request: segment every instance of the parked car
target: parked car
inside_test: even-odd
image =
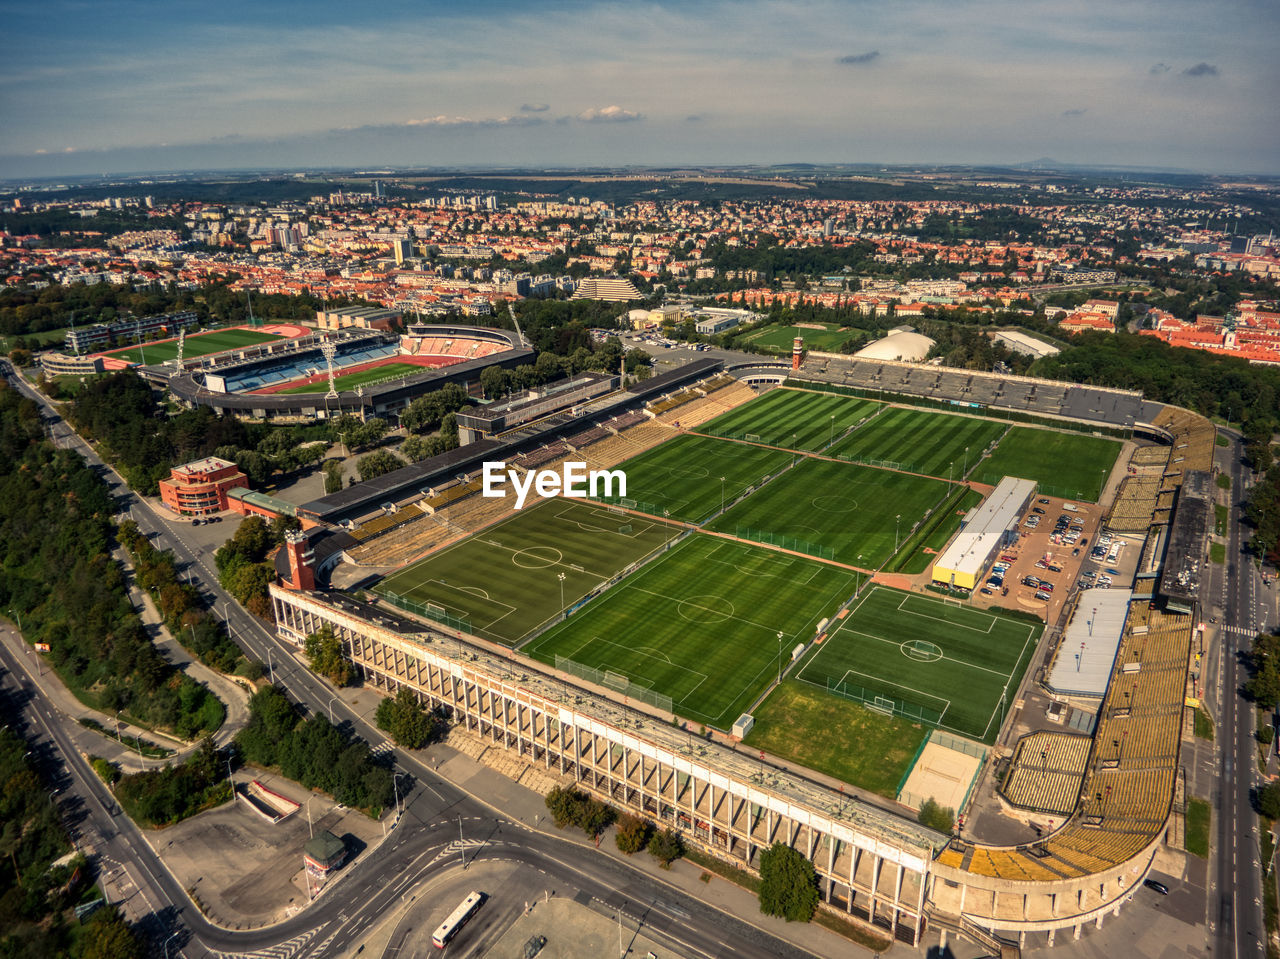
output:
[[[1165,884],[1154,879],[1149,878],[1144,881],[1143,885],[1159,894],[1168,896],[1169,892],[1168,888]]]
[[[994,595],[993,590],[985,586],[980,589],[980,593],[984,595]]]
[[[1072,557],[1080,556],[1079,555],[1081,551],[1079,547],[1072,549]]]
[[[1118,569],[1108,567],[1103,571],[1107,574],[1112,575],[1121,575]]]
[[[1041,505],[1049,504],[1050,500],[1047,498],[1041,498],[1037,500]]]
[[[1032,512],[1036,514],[1043,515],[1045,512],[1045,510],[1037,506],[1038,507],[1033,507]]]
[[[1041,601],[1046,602],[1051,598],[1051,594],[1043,589],[1039,589],[1034,595],[1034,598]]]
[[[1028,575],[1023,578],[1022,583],[1025,585],[1032,587],[1039,587],[1040,581],[1037,577]]]
[[[1058,565],[1050,563],[1047,567],[1048,570],[1052,572],[1062,572],[1062,567]]]

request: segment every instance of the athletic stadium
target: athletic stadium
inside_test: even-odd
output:
[[[1215,428],[1200,417],[1126,391],[811,352],[785,369],[702,357],[641,383],[584,381],[477,423],[470,444],[297,508],[305,527],[280,551],[272,594],[279,636],[297,644],[324,625],[336,632],[366,682],[392,692],[403,686],[452,716],[454,741],[477,756],[501,753],[535,789],[568,784],[674,829],[707,853],[752,870],[772,841],[787,842],[814,862],[824,907],[912,945],[960,936],[1005,954],[1074,937],[1119,911],[1182,816],[1173,801],[1195,602],[1164,605],[1159,572],[1179,548],[1179,490],[1184,474],[1211,469]],[[309,353],[275,380],[280,357],[206,367],[174,378],[222,400],[310,402],[323,411],[324,393],[290,393],[288,384],[329,385]],[[482,464],[496,460],[518,478],[572,464],[625,473],[628,486],[583,498],[533,496],[525,508],[483,493]],[[1063,653],[1059,625],[1079,634],[1090,587],[1113,586],[1120,613],[1088,633],[1098,681],[1057,697],[1046,684]],[[518,352],[518,346],[476,357],[457,330],[422,337],[418,353],[376,338],[352,338],[345,354],[354,373],[415,356],[459,358],[440,372]],[[929,798],[963,818],[986,802],[1024,825],[1027,841],[1003,847],[923,827],[915,813]],[[1114,564],[1102,585],[1089,564],[1097,548]],[[946,564],[974,573],[962,584]],[[497,343],[473,330],[470,343]]]

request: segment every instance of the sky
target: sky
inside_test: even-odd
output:
[[[0,0],[0,178],[45,177],[195,169],[653,166],[787,163],[1004,164],[1050,157],[1060,162],[1187,169],[1203,172],[1280,174],[1280,0],[1069,0],[847,0],[741,0],[619,3],[588,0],[383,0],[377,4],[323,0],[168,0]]]

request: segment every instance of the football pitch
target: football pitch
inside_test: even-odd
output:
[[[628,504],[651,514],[695,523],[700,522],[756,484],[765,476],[774,473],[791,461],[792,455],[783,451],[707,437],[687,434],[674,438],[620,465],[627,477]]]
[[[796,679],[850,699],[987,743],[993,742],[1034,650],[1042,625],[964,605],[952,600],[872,586],[797,671]]]
[[[849,427],[871,416],[881,405],[874,401],[782,388],[770,392],[697,428],[697,432],[714,436],[728,436],[787,448],[813,451],[823,448]]]
[[[966,464],[971,467],[977,463],[987,446],[1005,433],[1007,424],[977,418],[896,407],[887,408],[872,420],[835,445],[828,451],[829,455],[865,462],[882,462],[896,464],[894,468],[932,476],[962,478]]]
[[[896,551],[896,542],[905,543],[914,524],[943,501],[950,487],[945,482],[924,477],[823,459],[807,458],[716,519],[711,528],[745,538],[836,560],[866,569],[876,569]]]
[[[1122,448],[1118,440],[1079,434],[1018,426],[1012,428],[989,457],[969,478],[979,482],[996,485],[1004,475],[1036,480],[1042,492],[1050,495],[1096,502],[1100,497],[1105,475],[1109,475]]]
[[[821,619],[830,615],[857,590],[858,576],[842,569],[703,534],[696,533],[524,647],[522,651],[553,666],[558,656],[617,675],[671,698],[675,714],[726,730],[767,686],[796,645],[811,640]]]
[[[864,330],[853,328],[843,328],[835,324],[823,323],[821,329],[792,326],[768,326],[744,335],[741,341],[775,353],[791,354],[795,336],[803,337],[805,350],[838,351],[841,345],[850,340],[860,343],[867,339],[868,333]]]
[[[499,643],[514,645],[525,635],[593,591],[628,566],[669,542],[680,532],[675,526],[626,514],[603,506],[555,498],[527,508],[474,536],[438,552],[385,578],[375,589],[394,604]]]
[[[347,374],[335,376],[335,388],[340,391],[353,390],[368,383],[411,375],[428,371],[428,367],[407,363],[388,363]],[[328,387],[327,377],[316,382],[276,391],[281,394],[292,394],[322,392],[327,391]]]
[[[281,335],[262,332],[255,330],[234,328],[190,335],[185,338],[184,357],[196,357],[218,352],[227,351],[281,339]],[[130,362],[151,365],[162,363],[177,358],[178,342],[174,340],[136,346],[104,354]]]

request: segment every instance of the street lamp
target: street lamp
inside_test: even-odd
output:
[[[19,628],[19,632],[22,633],[22,627],[21,620],[20,611],[15,611],[12,607],[9,610],[10,615],[15,617],[17,621]]]
[[[169,942],[178,935],[178,930],[176,930],[165,940],[164,945],[165,959],[168,959],[169,953]]]
[[[332,707],[333,701],[337,698],[336,694],[329,698],[328,705],[329,718],[332,726],[334,720]]]

